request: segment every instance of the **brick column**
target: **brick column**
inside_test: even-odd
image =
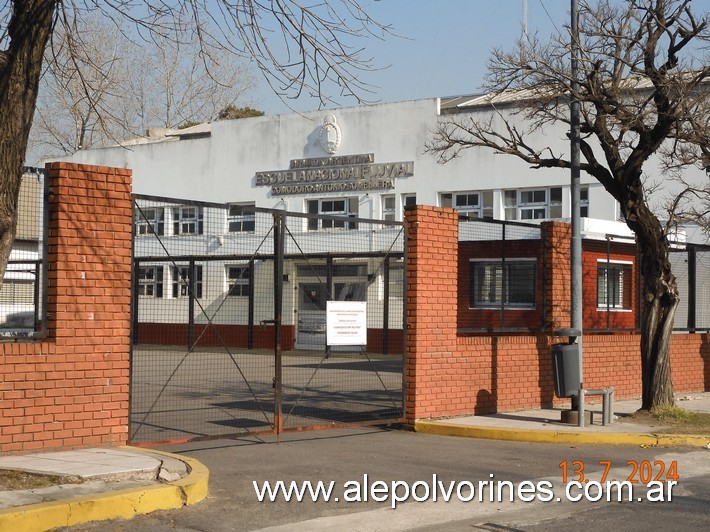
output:
[[[541,228],[544,241],[546,268],[546,328],[551,332],[557,329],[570,326],[571,320],[570,300],[571,296],[571,269],[570,265],[571,243],[571,225],[561,222],[542,222]]]
[[[457,322],[458,260],[458,215],[456,210],[426,206],[417,206],[405,212],[405,220],[407,231],[407,295],[406,368],[406,417],[408,422],[434,415],[446,401],[447,387],[452,376],[446,363],[455,353]]]
[[[119,445],[127,443],[128,423],[132,226],[131,170],[61,163],[48,164],[50,187],[50,210],[48,234],[47,339],[34,342],[0,344],[0,394],[3,410],[0,419],[0,452],[24,452],[41,449],[71,448],[101,445]]]

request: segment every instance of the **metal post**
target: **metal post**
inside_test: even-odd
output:
[[[188,285],[188,349],[191,350],[194,348],[195,336],[195,309],[196,287],[196,269],[194,260],[190,260],[188,270],[188,277],[187,281]]]
[[[384,258],[383,265],[384,265],[383,274],[383,281],[384,285],[383,296],[383,325],[382,348],[383,354],[388,354],[389,334],[389,302],[390,292],[389,288],[390,276],[390,265],[389,256]]]
[[[571,106],[571,131],[570,135],[571,149],[571,224],[572,228],[571,247],[571,327],[580,331],[577,339],[579,356],[580,383],[583,383],[582,300],[582,255],[580,219],[580,103],[576,96],[578,89],[578,65],[579,43],[578,12],[578,0],[571,0]]]
[[[248,290],[249,290],[248,305],[248,318],[247,341],[247,349],[253,349],[254,345],[254,325],[255,297],[255,262],[253,259],[248,262],[249,279]]]
[[[687,326],[690,333],[696,333],[696,328],[697,284],[697,247],[689,244],[688,249],[688,287]]]
[[[274,426],[277,436],[282,432],[282,353],[281,336],[282,314],[283,272],[284,249],[285,217],[284,213],[279,212],[273,214],[274,220],[274,255],[275,259],[274,266],[274,338],[275,360],[275,372],[274,379],[275,399]]]

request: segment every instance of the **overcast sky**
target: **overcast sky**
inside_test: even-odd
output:
[[[407,38],[389,37],[385,42],[372,38],[363,41],[367,55],[372,56],[377,65],[389,68],[368,73],[366,78],[369,83],[378,86],[368,99],[388,102],[476,93],[482,84],[489,52],[494,46],[511,50],[521,33],[524,0],[363,0],[362,4],[375,19],[382,23],[391,24],[395,33]],[[569,20],[570,0],[527,0],[527,25],[529,34],[538,33],[543,40],[558,27],[561,31]],[[270,115],[290,112],[289,108],[270,92],[263,82],[254,97],[255,106]],[[319,102],[312,98],[303,98],[299,101],[288,100],[296,111],[316,110]],[[356,105],[355,100],[340,98],[340,106]]]

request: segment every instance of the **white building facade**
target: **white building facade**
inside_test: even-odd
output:
[[[235,217],[240,205],[282,209],[290,211],[345,215],[376,219],[401,220],[404,205],[416,204],[454,206],[468,216],[515,220],[570,218],[569,172],[564,170],[534,170],[518,159],[480,149],[463,151],[461,156],[442,166],[426,148],[435,125],[447,103],[437,99],[420,100],[307,113],[260,117],[216,122],[182,130],[161,130],[161,135],[133,141],[124,146],[81,151],[63,160],[133,169],[134,193],[207,201],[233,203]],[[616,221],[619,217],[616,203],[593,178],[582,175],[582,216]],[[569,142],[563,127],[546,133],[551,149],[557,153],[567,153]],[[491,115],[490,106],[470,107],[474,115]]]

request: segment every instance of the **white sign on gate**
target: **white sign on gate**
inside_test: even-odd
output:
[[[367,335],[366,302],[354,301],[327,301],[326,312],[326,342],[328,346],[362,346],[367,345]]]

